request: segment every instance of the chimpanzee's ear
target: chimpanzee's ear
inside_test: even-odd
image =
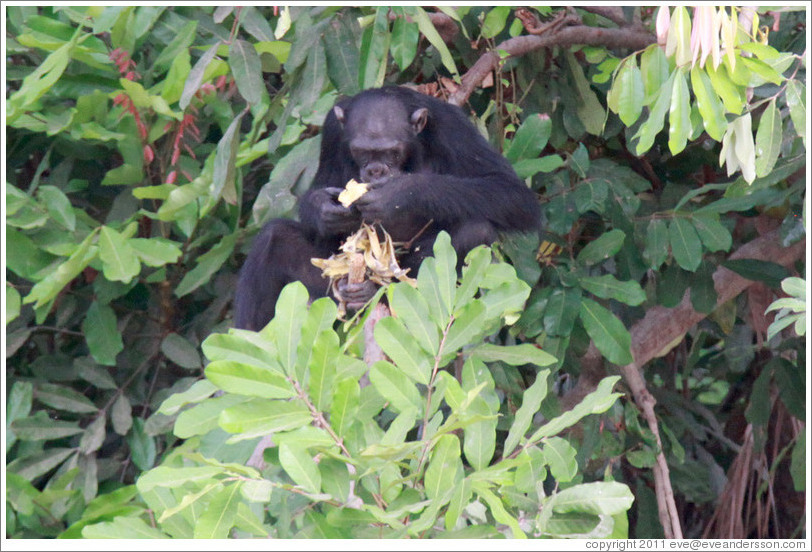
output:
[[[414,131],[415,135],[419,134],[425,127],[427,122],[428,114],[428,108],[420,108],[413,112],[410,118],[410,122]]]
[[[343,109],[337,105],[333,107],[333,111],[338,121],[343,125],[345,122],[345,114]]]

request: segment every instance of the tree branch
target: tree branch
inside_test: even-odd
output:
[[[613,6],[577,6],[583,10],[601,16],[615,23],[620,27],[626,27],[630,26],[630,22],[626,18],[622,8]]]
[[[506,52],[508,58],[521,56],[540,49],[552,47],[568,47],[578,44],[640,50],[657,41],[653,34],[641,29],[628,27],[612,29],[578,25],[563,27],[549,33],[540,35],[520,36],[508,39],[497,45],[494,49],[483,54],[479,59],[462,77],[461,84],[449,97],[449,103],[459,106],[466,102],[476,87],[481,84],[490,72],[498,69],[500,62],[500,51]]]

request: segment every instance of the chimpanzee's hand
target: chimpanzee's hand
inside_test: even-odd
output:
[[[349,284],[346,276],[337,282],[338,291],[343,299],[348,310],[355,311],[361,308],[374,296],[377,291],[378,287],[375,283],[369,280],[365,280],[361,283],[353,284]]]
[[[398,176],[383,182],[369,185],[369,190],[352,204],[359,211],[363,220],[369,223],[380,222],[386,227],[388,222],[392,223],[403,217],[411,215],[410,211],[414,209],[414,200],[413,196],[416,190],[411,187],[407,176]]]
[[[348,235],[359,229],[361,218],[359,212],[352,206],[348,208],[340,204],[337,200],[338,195],[344,190],[342,188],[334,187],[328,187],[317,191],[318,196],[315,199],[318,206],[318,216],[319,230],[321,234],[326,236],[333,235]]]

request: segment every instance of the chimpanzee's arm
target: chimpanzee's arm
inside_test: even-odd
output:
[[[537,197],[512,173],[496,173],[475,177],[466,177],[443,174],[419,173],[399,176],[380,186],[374,187],[354,203],[367,222],[382,221],[384,225],[401,226],[399,222],[416,214],[425,220],[432,220],[440,227],[450,227],[469,222],[486,222],[498,231],[531,231],[539,226],[539,209]]]

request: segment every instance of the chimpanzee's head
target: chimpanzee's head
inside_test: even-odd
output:
[[[339,106],[334,106],[334,114],[343,127],[347,143],[352,157],[359,170],[360,181],[374,184],[384,182],[409,170],[410,162],[414,156],[419,154],[417,136],[425,127],[428,116],[428,108],[419,108],[410,113],[405,105],[395,97],[379,96],[358,97],[346,110]]]

